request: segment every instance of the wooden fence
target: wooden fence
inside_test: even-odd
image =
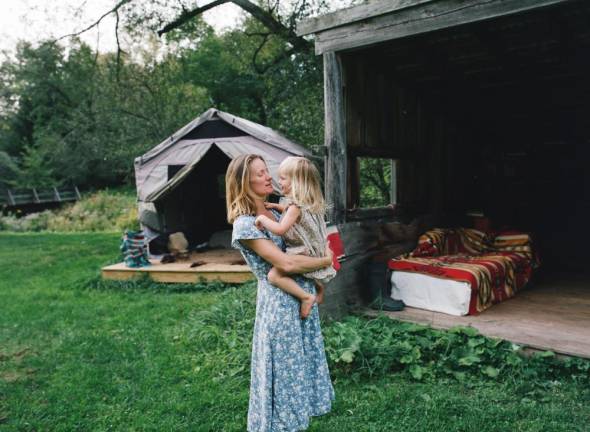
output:
[[[80,192],[75,185],[70,187],[35,189],[6,189],[0,192],[0,207],[15,207],[38,204],[48,204],[75,201],[80,199]]]

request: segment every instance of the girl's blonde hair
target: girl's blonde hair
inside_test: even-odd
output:
[[[250,165],[254,160],[259,159],[266,164],[266,162],[262,156],[255,154],[246,154],[237,157],[231,161],[226,172],[225,180],[226,192],[226,201],[227,219],[230,224],[239,216],[244,215],[253,215],[256,211],[256,205],[254,200],[250,195]]]
[[[305,207],[313,213],[324,214],[326,209],[324,198],[322,193],[321,180],[319,172],[316,166],[309,160],[303,157],[295,157],[291,156],[283,160],[279,167],[279,173],[291,180],[291,190],[288,196],[294,203]]]

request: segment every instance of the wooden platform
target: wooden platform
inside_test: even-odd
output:
[[[152,279],[159,282],[176,283],[194,283],[201,280],[212,281],[217,280],[230,283],[242,283],[254,279],[253,275],[240,254],[237,250],[220,249],[207,251],[202,253],[192,253],[190,259],[172,263],[161,264],[156,260],[150,260],[152,266],[139,268],[128,268],[123,262],[105,267],[101,270],[103,278],[114,280],[127,280],[147,273]],[[204,264],[191,268],[191,264],[197,262],[203,262]]]
[[[391,318],[430,325],[435,328],[445,329],[456,326],[472,326],[487,336],[502,338],[537,350],[550,350],[560,354],[579,357],[590,358],[590,277],[562,276],[549,277],[538,282],[536,286],[524,290],[508,301],[493,306],[479,315],[459,317],[413,308],[407,308],[401,312],[384,312]],[[366,310],[369,315],[377,315],[376,311]]]

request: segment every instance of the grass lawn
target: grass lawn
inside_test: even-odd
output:
[[[0,431],[69,431],[143,430],[244,431],[248,400],[250,342],[253,319],[255,289],[253,285],[230,287],[218,284],[166,286],[146,282],[118,284],[102,282],[98,277],[99,267],[117,260],[118,236],[114,234],[0,234]],[[367,431],[590,431],[590,391],[587,382],[558,376],[531,383],[524,378],[494,380],[475,376],[462,381],[446,378],[416,381],[406,372],[379,373],[369,377],[350,366],[344,368],[332,362],[337,399],[332,413],[314,420],[309,430],[318,432]]]

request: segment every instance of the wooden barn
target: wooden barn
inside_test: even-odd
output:
[[[366,304],[367,280],[363,272],[367,260],[384,250],[392,256],[412,250],[420,233],[433,226],[471,226],[483,223],[495,228],[508,227],[532,234],[542,264],[529,287],[509,300],[475,316],[456,317],[410,308],[393,316],[441,327],[472,325],[489,335],[503,337],[538,348],[590,357],[590,279],[587,262],[588,235],[584,222],[590,220],[590,177],[587,173],[590,147],[590,2],[578,0],[377,0],[298,23],[298,35],[314,35],[317,55],[323,55],[325,80],[326,164],[326,197],[334,205],[329,219],[341,225],[348,255],[342,272],[329,287],[325,312],[333,316],[343,315],[350,307]],[[377,159],[390,165],[391,208],[363,206],[363,162]]]

